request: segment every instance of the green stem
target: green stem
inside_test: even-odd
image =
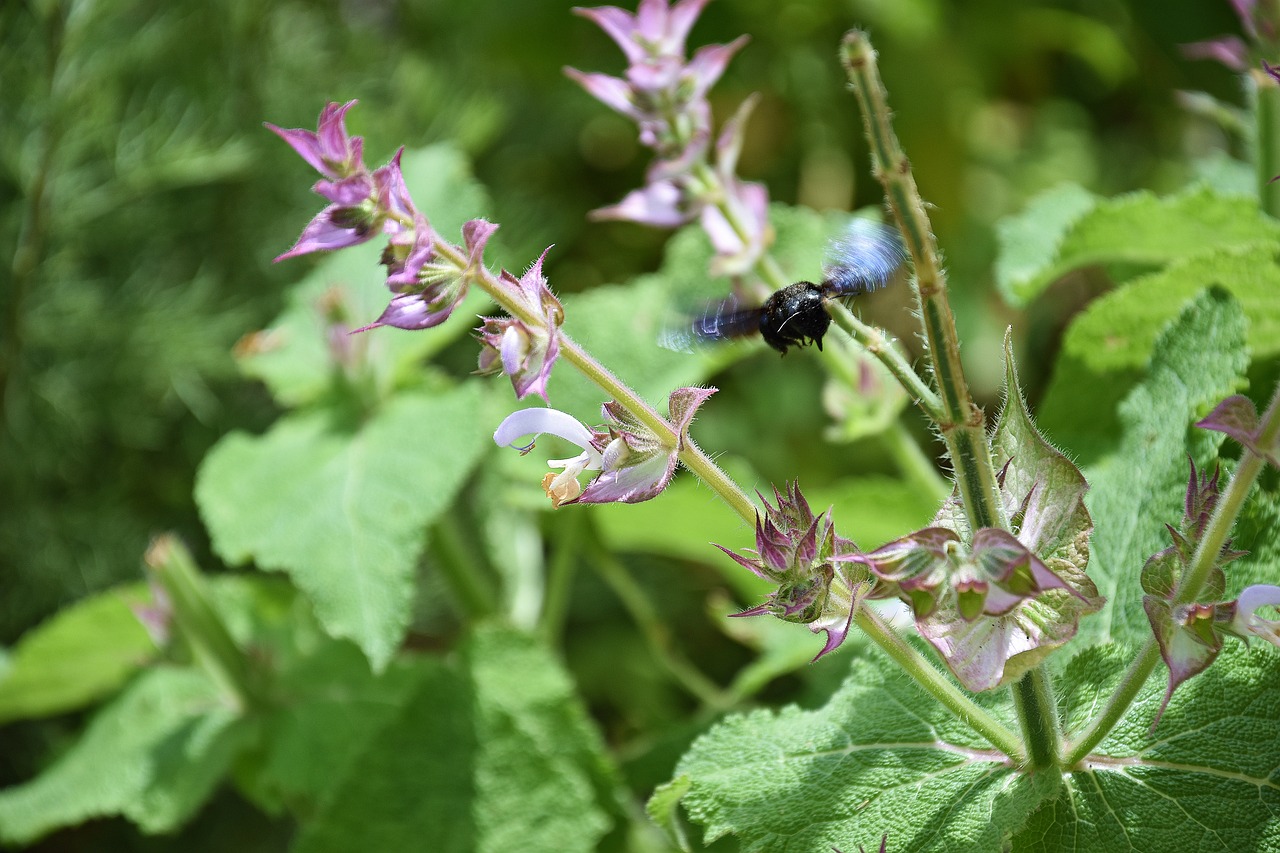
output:
[[[675,681],[708,708],[719,709],[730,707],[732,698],[691,663],[671,643],[670,633],[647,596],[616,557],[607,549],[601,546],[596,537],[592,537],[591,551],[593,564],[600,576],[617,596],[639,629],[654,657]]]
[[[1060,737],[1056,714],[1056,706],[1048,677],[1044,670],[1038,668],[1030,671],[1011,687],[1015,708],[1027,747],[1027,760],[1030,768],[1041,769],[1052,766],[1057,759],[1060,747]]]
[[[1022,746],[1015,734],[975,703],[897,634],[872,610],[860,605],[854,622],[886,653],[924,689],[957,717],[971,727],[1016,763],[1022,764],[1024,760]]]
[[[1092,721],[1075,741],[1068,745],[1061,764],[1065,768],[1075,768],[1128,712],[1132,703],[1150,676],[1160,659],[1159,649],[1154,639],[1149,639],[1129,667],[1113,695],[1108,700],[1098,717]]]
[[[1173,600],[1175,605],[1183,605],[1195,601],[1218,560],[1221,551],[1254,483],[1266,464],[1266,460],[1246,448],[1241,460],[1219,501],[1190,562],[1181,579]],[[1260,422],[1257,444],[1263,448],[1274,447],[1280,428],[1280,383],[1277,383],[1273,396]]]
[[[1265,459],[1247,450],[1219,500],[1174,595],[1175,605],[1185,605],[1195,600],[1218,560],[1219,555],[1253,485],[1265,464]],[[1073,766],[1083,760],[1125,714],[1160,660],[1159,649],[1154,639],[1149,639],[1133,662],[1101,713],[1068,749],[1064,758],[1064,766]],[[1280,382],[1260,422],[1259,443],[1262,447],[1272,446],[1280,432]]]
[[[253,684],[246,656],[235,641],[212,603],[205,581],[189,552],[175,536],[166,535],[155,538],[145,554],[145,564],[168,596],[174,628],[186,643],[197,663],[241,712],[247,712],[264,704],[260,692]]]
[[[1008,530],[981,409],[973,403],[960,359],[958,337],[949,303],[947,278],[943,271],[931,225],[907,158],[893,130],[887,96],[877,69],[876,55],[865,33],[855,30],[847,33],[842,43],[842,58],[860,108],[876,174],[915,267],[913,283],[932,372],[941,400],[941,413],[935,420],[948,449],[955,476],[956,485],[971,531],[988,526]],[[1035,767],[1050,764],[1059,738],[1056,705],[1048,679],[1040,675],[1024,687],[1014,688],[1020,723]]]
[[[936,422],[945,416],[939,397],[920,377],[895,347],[883,331],[864,323],[844,305],[836,300],[828,303],[828,310],[838,327],[849,333],[856,341],[883,364],[927,415]]]
[[[889,205],[915,267],[914,289],[935,380],[942,400],[936,421],[949,450],[957,484],[971,528],[992,527],[1007,528],[985,431],[983,413],[973,402],[963,373],[954,321],[949,304],[947,281],[941,266],[929,219],[906,157],[893,130],[886,95],[878,73],[874,52],[864,32],[850,31],[842,43],[842,57],[861,110],[876,175],[884,188]]]
[[[1280,218],[1280,181],[1272,182],[1280,173],[1280,83],[1260,69],[1252,69],[1248,75],[1254,89],[1255,147],[1255,164],[1260,203],[1263,210],[1274,217]]]
[[[557,516],[558,534],[554,540],[556,544],[549,568],[542,612],[539,617],[538,632],[551,648],[558,647],[563,630],[573,578],[576,572],[578,551],[583,527],[587,516],[581,513],[564,513]]]

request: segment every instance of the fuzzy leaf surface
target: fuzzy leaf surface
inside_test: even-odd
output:
[[[789,707],[778,712],[760,711],[729,717],[695,742],[679,763],[674,776],[688,790],[681,802],[693,822],[703,826],[705,844],[732,833],[745,851],[783,851],[830,853],[831,848],[876,850],[885,832],[892,851],[997,850],[1043,800],[1054,795],[1058,781],[1048,774],[1026,778],[1015,773],[1004,757],[903,679],[883,676],[879,662],[859,661],[847,682],[825,706],[812,712]]]
[[[298,413],[281,419],[260,437],[234,432],[221,440],[203,461],[197,483],[196,498],[218,554],[233,565],[252,560],[261,568],[286,572],[313,602],[320,622],[332,636],[351,638],[364,650],[376,668],[384,667],[398,645],[409,620],[414,565],[424,546],[424,528],[445,509],[490,441],[482,428],[456,428],[460,424],[474,424],[483,399],[481,385],[471,383],[444,394],[401,393],[357,426],[338,424],[325,412]]]
[[[146,672],[94,717],[83,736],[50,768],[32,781],[0,791],[0,839],[12,844],[28,843],[56,828],[103,816],[124,815],[149,834],[169,831],[179,826],[200,806],[224,774],[239,748],[253,736],[253,730],[202,673],[189,669],[159,668]]]
[[[1276,738],[1276,720],[1280,718],[1280,658],[1271,647],[1249,649],[1230,641],[1213,666],[1178,689],[1153,736],[1149,729],[1163,694],[1163,679],[1151,678],[1134,706],[1079,770],[1065,775],[1061,793],[1035,813],[1011,844],[1014,853],[1107,853],[1117,851],[1193,850],[1208,853],[1237,853],[1274,850],[1280,843],[1280,738]],[[1113,689],[1123,672],[1124,656],[1114,648],[1093,647],[1075,658],[1059,680],[1059,692],[1067,721],[1067,734],[1090,717]]]
[[[1211,463],[1220,439],[1217,434],[1188,427],[1235,389],[1248,362],[1245,346],[1245,320],[1238,303],[1222,290],[1214,288],[1192,301],[1157,341],[1149,377],[1131,392],[1120,409],[1124,431],[1118,451],[1091,472],[1092,487],[1085,500],[1095,521],[1090,575],[1109,603],[1099,615],[1082,623],[1081,638],[1096,641],[1142,642],[1151,632],[1142,607],[1139,573],[1147,558],[1168,544],[1164,523],[1176,524],[1182,516],[1188,471],[1187,456],[1189,452],[1201,469]]]
[[[481,629],[467,644],[455,666],[425,660],[416,664],[416,684],[403,711],[379,730],[297,842],[298,853],[359,849],[418,850],[428,838],[435,853],[482,851],[590,851],[612,823],[616,782],[603,753],[601,740],[577,700],[568,677],[542,648],[523,636],[505,629]]]
[[[1215,251],[1172,264],[1162,271],[1137,278],[1095,300],[1073,321],[1063,338],[1062,349],[1040,410],[1041,424],[1062,443],[1090,460],[1113,449],[1119,425],[1115,412],[1120,401],[1147,372],[1158,336],[1205,287],[1217,284],[1232,294],[1240,303],[1249,322],[1245,336],[1254,358],[1271,358],[1280,353],[1280,269],[1271,246],[1255,246],[1247,249]]]

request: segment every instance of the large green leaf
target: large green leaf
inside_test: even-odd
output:
[[[176,828],[200,806],[228,768],[237,751],[255,734],[253,728],[203,674],[188,669],[158,668],[146,673],[94,718],[82,738],[51,767],[34,780],[0,792],[0,838],[9,843],[28,843],[53,829],[99,816],[124,815],[148,832],[165,832]]]
[[[1062,348],[1041,409],[1041,421],[1057,439],[1090,459],[1114,445],[1115,406],[1147,370],[1157,337],[1206,286],[1217,285],[1234,295],[1248,319],[1247,340],[1253,359],[1268,359],[1280,355],[1280,269],[1272,246],[1254,246],[1246,249],[1213,251],[1171,264],[1163,271],[1138,278],[1092,302],[1072,323],[1062,340]]]
[[[233,565],[253,560],[260,568],[285,571],[315,604],[317,616],[332,636],[354,639],[378,669],[385,665],[399,644],[409,620],[414,566],[424,546],[425,526],[443,512],[489,442],[489,434],[476,423],[484,420],[482,386],[472,382],[446,394],[401,393],[356,426],[339,424],[326,412],[299,413],[283,418],[261,437],[232,432],[205,457],[195,493],[218,554]]]
[[[1009,303],[1024,306],[1065,273],[1089,265],[1112,263],[1160,265],[1215,249],[1237,247],[1280,240],[1280,224],[1260,212],[1256,199],[1248,196],[1224,196],[1203,185],[1164,199],[1144,190],[1112,199],[1100,199],[1073,185],[1064,185],[1038,196],[1022,214],[1003,221],[998,231],[1002,254],[996,268],[998,286]]]
[[[416,664],[417,685],[405,710],[378,732],[339,783],[328,803],[304,830],[296,848],[301,853],[363,849],[393,851],[429,849],[436,853],[519,850],[523,853],[591,851],[608,828],[615,810],[616,782],[604,756],[601,741],[574,694],[570,680],[547,652],[525,637],[503,628],[481,629],[467,644],[456,667],[426,660]]]
[[[730,717],[696,742],[676,767],[674,786],[688,788],[681,802],[693,821],[703,826],[706,844],[732,833],[745,851],[786,851],[875,850],[886,833],[891,851],[996,850],[1060,784],[1052,774],[1024,777],[1013,772],[1005,758],[906,680],[886,674],[881,661],[856,662],[852,676],[824,708],[807,712],[790,706],[779,712],[761,711]],[[658,819],[672,820],[671,804],[660,788]]]
[[[1109,603],[1103,611],[1082,624],[1081,637],[1097,641],[1142,640],[1151,633],[1142,605],[1139,572],[1148,557],[1169,544],[1164,524],[1177,524],[1183,513],[1183,501],[1189,473],[1187,458],[1189,452],[1202,469],[1220,442],[1218,435],[1188,428],[1214,404],[1234,391],[1248,362],[1244,342],[1245,320],[1238,304],[1224,291],[1214,288],[1192,301],[1156,343],[1149,376],[1126,397],[1119,415],[1125,429],[1117,452],[1090,472],[1091,489],[1085,498],[1095,524],[1089,574]]]
[[[150,600],[144,584],[134,584],[113,589],[75,603],[24,635],[12,651],[0,677],[0,724],[16,719],[61,713],[89,704],[117,690],[129,676],[156,654],[155,644],[130,606]]]
[[[1190,850],[1219,853],[1280,850],[1280,790],[1276,770],[1280,765],[1280,738],[1276,738],[1276,721],[1280,719],[1280,660],[1271,647],[1248,651],[1231,640],[1209,671],[1189,681],[1175,694],[1154,733],[1149,729],[1165,692],[1162,678],[1151,679],[1133,708],[1079,770],[1066,774],[1060,794],[1041,808],[1013,840],[1011,851],[1031,853]],[[1121,658],[1114,649],[1094,648],[1074,659],[1059,681],[1069,733],[1092,715],[1114,689],[1122,673]]]

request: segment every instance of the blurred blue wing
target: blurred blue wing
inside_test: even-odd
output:
[[[720,302],[710,304],[700,313],[663,332],[658,343],[666,349],[682,352],[690,352],[698,345],[739,338],[758,332],[762,311],[761,307],[745,307],[736,299],[731,297]]]
[[[890,226],[870,220],[858,218],[852,220],[843,232],[829,244],[824,265],[824,291],[831,297],[853,296],[883,287],[906,256],[899,232]]]

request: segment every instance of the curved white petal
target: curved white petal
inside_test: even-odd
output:
[[[588,458],[588,467],[599,468],[601,464],[600,453],[591,445],[592,431],[571,415],[556,409],[538,407],[519,410],[506,417],[495,431],[493,439],[500,446],[510,446],[521,449],[516,440],[523,437],[550,434],[564,439],[583,449]]]

